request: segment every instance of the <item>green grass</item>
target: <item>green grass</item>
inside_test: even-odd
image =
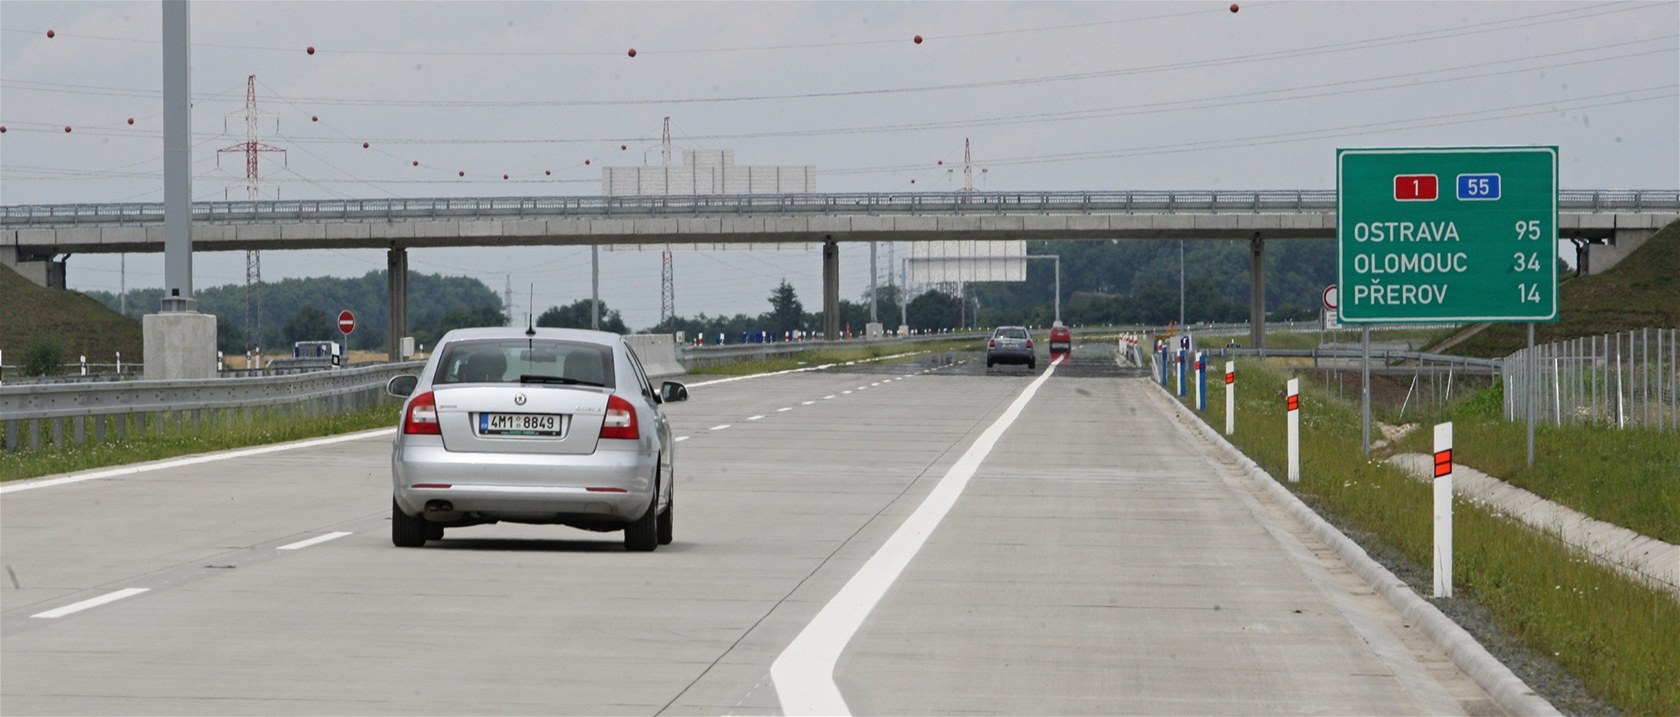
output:
[[[8,365],[21,366],[25,349],[38,340],[50,339],[61,346],[63,362],[74,363],[84,354],[91,363],[115,363],[115,353],[121,352],[126,363],[142,362],[142,328],[140,323],[113,312],[98,301],[77,292],[52,289],[36,286],[8,267],[0,266],[0,329],[0,349]],[[21,375],[8,372],[8,379]]]
[[[1479,392],[1446,410],[1425,417],[1419,424],[1425,427],[1450,420],[1453,424],[1456,461],[1586,514],[1669,543],[1680,543],[1680,439],[1674,432],[1643,428],[1618,429],[1605,425],[1560,426],[1538,425],[1535,432],[1535,467],[1527,467],[1526,424],[1503,420],[1501,389],[1497,386]],[[1398,451],[1428,453],[1433,450],[1431,430],[1417,430],[1398,442]]]
[[[1680,715],[1680,659],[1674,658],[1680,641],[1680,601],[1624,578],[1546,535],[1459,498],[1454,505],[1455,593],[1487,607],[1501,629],[1538,654],[1548,656],[1578,678],[1594,695],[1631,715]],[[1428,484],[1361,455],[1358,405],[1319,395],[1306,380],[1302,401],[1302,481],[1286,485],[1321,514],[1333,515],[1352,530],[1397,551],[1415,565],[1429,566],[1432,548],[1432,489]],[[1276,477],[1286,476],[1284,374],[1243,359],[1238,364],[1237,427],[1232,442]],[[1223,398],[1216,389],[1203,418],[1221,432],[1224,425]]]
[[[292,415],[283,410],[265,410],[254,413],[251,420],[225,419],[197,430],[172,428],[137,436],[132,422],[125,440],[97,444],[44,448],[38,451],[0,451],[0,482],[253,446],[271,444],[378,428],[395,426],[400,405],[391,404],[355,413],[309,417]]]
[[[740,376],[882,357],[907,353],[913,354],[979,350],[985,345],[982,339],[907,343],[892,343],[870,344],[853,348],[814,350],[774,356],[760,360],[752,360],[700,367],[688,371],[688,375],[713,375]]]

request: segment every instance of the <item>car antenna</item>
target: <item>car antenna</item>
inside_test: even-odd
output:
[[[528,315],[527,313],[528,324],[526,334],[528,338],[528,344],[530,344],[535,334],[533,323],[534,303],[534,281],[528,293]]]

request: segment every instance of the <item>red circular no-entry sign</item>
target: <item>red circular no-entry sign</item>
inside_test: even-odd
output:
[[[354,315],[350,310],[342,310],[338,316],[338,327],[342,334],[347,335],[351,334],[354,330],[356,322]]]

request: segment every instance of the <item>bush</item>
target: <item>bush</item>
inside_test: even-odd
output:
[[[26,376],[48,376],[60,373],[64,355],[62,347],[55,339],[43,337],[35,340],[23,352],[23,369]]]

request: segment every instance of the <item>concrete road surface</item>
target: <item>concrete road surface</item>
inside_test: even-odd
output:
[[[676,542],[650,554],[624,553],[619,536],[557,527],[498,525],[453,530],[424,549],[394,549],[389,540],[389,434],[21,491],[12,483],[0,501],[0,714],[772,714],[782,712],[769,667],[1034,379],[1036,373],[975,371],[970,363],[924,360],[906,364],[869,364],[693,386],[691,402],[671,406],[678,444]],[[1319,545],[1168,419],[1149,384],[1117,371],[1098,349],[1040,387],[855,634],[845,635],[831,679],[856,714],[1494,714],[1492,702]]]

